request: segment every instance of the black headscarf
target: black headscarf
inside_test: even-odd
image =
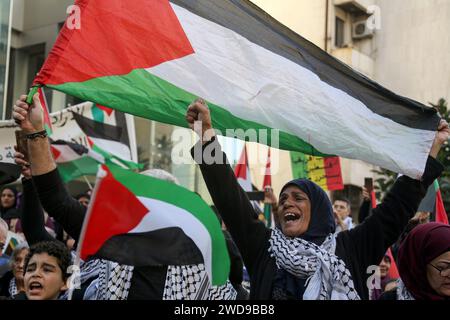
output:
[[[289,186],[295,186],[307,194],[311,204],[310,221],[307,231],[299,237],[307,241],[312,242],[320,246],[329,234],[335,232],[336,226],[332,206],[330,201],[324,190],[316,184],[306,179],[297,179],[289,182],[282,188],[280,194]],[[302,299],[305,289],[306,279],[298,278],[283,269],[277,269],[272,296],[273,299]]]
[[[307,194],[311,203],[310,222],[307,231],[299,237],[307,241],[313,242],[317,245],[321,245],[328,235],[335,232],[336,226],[332,206],[330,201],[327,195],[323,189],[313,182],[305,179],[297,179],[289,182],[283,187],[280,194],[289,186],[295,186]]]

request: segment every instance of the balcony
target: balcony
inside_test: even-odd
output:
[[[338,7],[339,7],[345,11],[357,16],[360,15],[367,15],[367,9],[369,6],[374,4],[374,0],[334,0],[334,5]]]

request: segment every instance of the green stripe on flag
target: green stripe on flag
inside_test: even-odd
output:
[[[113,165],[109,165],[108,167],[116,180],[118,181],[138,197],[142,197],[159,200],[173,205],[183,209],[189,212],[204,225],[208,231],[211,238],[212,246],[212,285],[225,283],[229,276],[230,262],[227,248],[221,226],[215,214],[209,206],[196,194],[186,189],[169,182],[138,174],[131,172]]]
[[[91,101],[131,114],[149,119],[182,127],[187,127],[185,116],[187,107],[198,97],[142,69],[137,69],[126,75],[101,77],[78,83],[67,83],[60,85],[47,85],[49,87],[77,97],[83,100]],[[242,119],[230,113],[225,106],[219,106],[209,102],[214,128],[220,130],[224,135],[226,129],[242,129],[271,130],[271,128],[252,121]],[[279,149],[297,151],[318,156],[326,156],[311,145],[292,134],[280,131]],[[272,146],[270,134],[267,134],[267,144]]]
[[[103,110],[99,109],[96,104],[94,104],[91,109],[92,115],[94,120],[101,123],[104,123],[104,114]]]
[[[92,145],[92,150],[98,153],[104,157],[106,162],[110,162],[114,159],[116,160],[131,170],[141,170],[145,167],[144,166],[143,164],[136,163],[132,161],[125,160],[112,154],[109,152],[99,147],[95,144]]]
[[[95,176],[98,172],[99,162],[90,157],[86,156],[76,160],[68,162],[62,163],[57,163],[58,170],[64,183],[66,183],[82,176],[91,175]]]

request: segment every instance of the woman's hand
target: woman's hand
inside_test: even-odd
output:
[[[212,123],[209,109],[207,105],[203,99],[196,99],[188,108],[186,114],[186,119],[188,123],[190,128],[198,134],[203,144],[210,141],[215,134],[214,130],[212,128]]]
[[[433,144],[430,151],[430,156],[436,159],[440,150],[441,150],[442,145],[447,141],[448,141],[450,133],[449,125],[446,120],[442,119],[441,119]]]

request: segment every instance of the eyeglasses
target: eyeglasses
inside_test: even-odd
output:
[[[439,268],[437,267],[432,264],[429,265],[431,266],[437,270],[439,271],[440,276],[444,277],[449,276],[450,276],[450,264],[448,265],[446,266],[448,267],[443,268]]]

